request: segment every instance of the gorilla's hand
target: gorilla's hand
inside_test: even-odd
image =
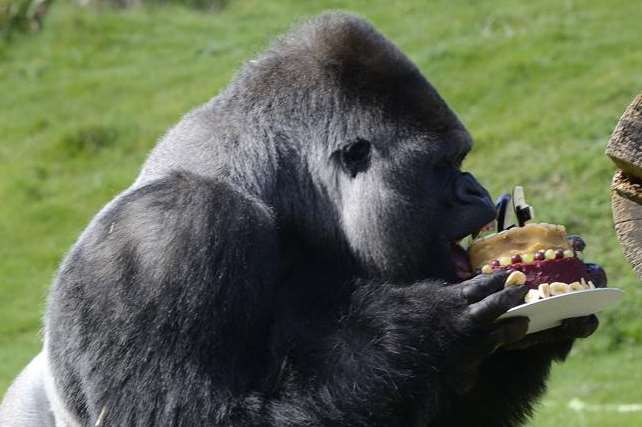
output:
[[[597,328],[599,323],[598,319],[594,314],[589,316],[567,319],[563,321],[561,326],[529,335],[520,341],[509,344],[503,347],[504,350],[523,350],[535,345],[544,344],[549,344],[563,342],[567,342],[576,338],[585,338],[591,335]]]
[[[498,272],[491,275],[482,274],[462,283],[442,288],[447,304],[450,308],[440,322],[449,322],[453,339],[451,343],[452,347],[447,349],[445,353],[449,359],[444,372],[447,384],[457,393],[465,393],[473,387],[477,381],[479,365],[499,347],[511,345],[523,339],[528,327],[528,319],[522,317],[496,322],[497,318],[511,308],[522,303],[525,295],[528,290],[526,286],[503,288],[508,272]]]

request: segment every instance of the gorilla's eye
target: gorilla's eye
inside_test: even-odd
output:
[[[348,144],[340,150],[340,162],[345,171],[353,178],[359,173],[368,169],[370,162],[371,144],[366,140],[360,138]]]

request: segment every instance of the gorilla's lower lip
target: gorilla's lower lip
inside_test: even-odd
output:
[[[451,255],[456,275],[459,279],[464,280],[471,278],[474,274],[469,258],[468,249],[473,240],[482,232],[494,229],[495,225],[495,220],[494,220],[472,233],[469,233],[457,239],[451,243]]]

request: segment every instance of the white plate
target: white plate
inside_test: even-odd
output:
[[[497,319],[504,319],[514,317],[526,317],[530,319],[528,334],[559,326],[564,319],[584,316],[596,313],[604,308],[617,302],[623,295],[623,291],[615,288],[600,288],[581,291],[577,291],[550,297],[515,307],[509,310]]]

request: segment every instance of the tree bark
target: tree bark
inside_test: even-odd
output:
[[[637,275],[642,279],[642,205],[627,198],[621,196],[617,191],[612,191],[612,205],[614,220],[615,230],[623,250],[625,256],[632,266]]]
[[[606,152],[620,170],[615,174],[612,184],[612,205],[615,230],[626,257],[633,267],[639,278],[642,279],[642,92],[629,106],[620,119],[609,141]]]

